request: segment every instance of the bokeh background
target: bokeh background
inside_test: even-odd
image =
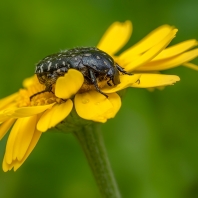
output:
[[[165,72],[171,74],[178,74],[182,80],[174,86],[167,87],[162,91],[150,92],[144,89],[129,89],[123,101],[122,108],[115,118],[102,125],[104,137],[110,160],[121,192],[124,198],[198,198],[198,86],[198,72],[183,67],[179,67]],[[35,64],[41,59],[46,56],[64,49],[80,46],[92,46],[96,45],[103,33],[112,22],[130,19],[133,23],[134,31],[131,39],[126,47],[132,45],[152,30],[160,25],[167,23],[180,29],[172,44],[193,38],[198,39],[198,0],[192,0],[130,0],[66,0],[36,0],[32,1],[18,0],[0,1],[0,98],[4,97],[16,91],[21,87],[23,79],[30,76],[34,73]],[[35,198],[47,197],[52,198],[99,198],[100,195],[85,158],[75,138],[70,134],[66,135],[59,133],[45,133],[30,156],[20,169],[16,172],[12,171],[5,173],[0,169],[0,198],[16,198],[20,197]],[[0,143],[0,161],[2,161],[4,153],[7,136]]]

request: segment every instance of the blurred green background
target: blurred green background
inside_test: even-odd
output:
[[[128,90],[121,109],[117,116],[102,126],[109,157],[123,198],[198,198],[198,192],[198,72],[182,67],[163,72],[171,74],[178,74],[182,80],[174,86],[167,87],[162,91],[149,92],[144,89],[132,89]],[[103,33],[112,22],[119,21],[132,20],[134,28],[133,36],[126,47],[132,45],[152,30],[160,25],[167,23],[175,26],[180,30],[172,43],[176,43],[193,38],[198,39],[198,0],[169,0],[165,1],[159,0],[100,0],[67,0],[44,0],[24,1],[7,0],[0,3],[0,22],[1,26],[0,35],[0,98],[4,97],[16,91],[20,88],[23,79],[30,76],[34,73],[35,64],[45,56],[63,49],[80,46],[92,46],[96,45]],[[70,134],[66,135],[59,133],[45,133],[30,156],[21,168],[16,172],[11,171],[6,174],[0,169],[0,198],[16,198],[20,197],[35,198],[47,197],[52,198],[99,198],[100,195],[85,158],[75,138]],[[0,160],[2,162],[7,136],[0,143]]]

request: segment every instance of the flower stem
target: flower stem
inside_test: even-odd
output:
[[[104,144],[103,138],[100,129],[100,125],[95,123],[93,124],[84,126],[81,131],[77,131],[73,132],[74,134],[77,138],[80,143],[83,150],[86,156],[93,173],[100,191],[103,197],[106,198],[119,198],[121,197],[114,177],[110,164]]]

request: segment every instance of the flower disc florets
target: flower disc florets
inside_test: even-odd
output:
[[[59,104],[63,102],[63,100],[62,99],[55,96],[53,92],[54,91],[49,92],[45,92],[41,93],[45,87],[44,85],[40,84],[36,76],[33,77],[25,80],[27,81],[24,83],[26,87],[25,89],[20,89],[19,92],[18,98],[16,99],[16,103],[18,103],[18,107],[37,106],[46,105],[54,103],[58,103]],[[28,81],[30,81],[27,83],[32,83],[26,86],[27,82]],[[54,86],[53,85],[52,90],[54,90]],[[33,95],[35,95],[34,97],[30,97]],[[41,94],[36,94],[39,93]]]

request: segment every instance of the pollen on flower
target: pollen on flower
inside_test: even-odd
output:
[[[78,92],[78,93],[82,93],[90,91],[92,91],[96,90],[95,86],[93,84],[89,84],[91,83],[85,80],[87,79],[84,79],[84,82]],[[99,89],[101,89],[107,85],[107,80],[106,79],[104,80],[99,81],[101,80],[97,80],[97,82]]]
[[[48,92],[38,93],[45,89],[45,86],[39,83],[37,79],[38,78],[34,78],[32,84],[25,89],[20,89],[19,91],[19,95],[16,101],[19,107],[36,106],[52,104],[53,103],[59,103],[57,104],[64,102],[61,98],[56,97],[54,94],[54,86],[52,92]],[[38,94],[31,98],[32,95],[36,94],[37,92]]]
[[[51,92],[43,92],[45,93],[41,93],[33,97],[30,102],[30,106],[46,105],[48,104],[57,103],[62,103],[63,101],[62,99],[58,98]]]

